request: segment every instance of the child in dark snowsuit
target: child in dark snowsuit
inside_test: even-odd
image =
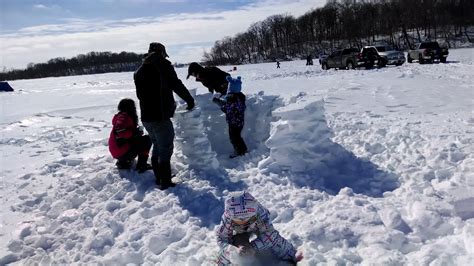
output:
[[[244,94],[241,91],[241,77],[239,76],[235,79],[230,76],[227,76],[228,86],[227,95],[222,98],[213,98],[213,101],[219,105],[226,116],[226,120],[228,124],[229,128],[229,134],[230,140],[234,148],[234,153],[230,155],[230,159],[231,158],[244,155],[248,151],[245,143],[241,135],[242,130],[244,125],[244,119],[246,106],[245,102],[246,98]]]
[[[118,113],[113,117],[112,121],[113,127],[108,142],[109,146],[109,150],[112,156],[117,159],[116,166],[120,169],[129,169],[131,166],[134,159],[138,156],[136,167],[136,170],[140,173],[152,168],[147,162],[151,145],[151,141],[148,135],[144,135],[142,130],[138,126],[138,118],[135,103],[132,99],[125,98],[120,101],[118,107]]]

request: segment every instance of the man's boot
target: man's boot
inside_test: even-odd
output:
[[[154,157],[151,158],[152,167],[155,177],[155,182],[158,187],[160,187],[160,165],[158,161],[158,158]]]
[[[149,156],[143,155],[138,155],[138,161],[137,159],[136,169],[138,173],[142,173],[148,170],[149,170],[153,169],[151,165],[147,163],[148,157]]]
[[[164,190],[170,187],[174,187],[177,185],[176,184],[172,182],[171,177],[172,179],[171,170],[171,166],[169,161],[165,162],[160,162],[160,167],[159,165],[160,172],[160,176],[161,184],[160,189],[163,190]]]

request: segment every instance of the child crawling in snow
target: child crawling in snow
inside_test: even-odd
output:
[[[221,223],[216,230],[218,243],[220,247],[219,256],[217,260],[217,265],[229,265],[233,263],[232,258],[237,253],[241,256],[250,256],[264,252],[269,252],[277,259],[295,264],[303,259],[303,255],[300,253],[296,254],[296,250],[293,245],[280,235],[278,231],[274,228],[270,220],[270,212],[265,208],[248,192],[242,191],[229,194],[225,202],[225,210],[221,219]],[[251,241],[249,241],[253,233],[256,238]]]
[[[133,160],[138,156],[136,167],[136,170],[141,173],[152,168],[147,162],[151,145],[151,141],[148,135],[144,135],[142,130],[138,126],[138,118],[135,103],[132,99],[125,98],[120,101],[118,105],[118,113],[113,117],[112,121],[113,127],[108,141],[110,154],[117,160],[116,166],[120,169],[129,169],[132,165]]]
[[[241,133],[243,129],[245,120],[246,99],[245,95],[241,91],[241,77],[239,76],[235,79],[230,76],[227,76],[228,86],[227,94],[222,98],[213,97],[213,102],[219,105],[226,116],[226,120],[228,124],[228,128],[230,140],[234,148],[234,152],[228,157],[232,158],[244,155],[248,150],[245,142],[241,136]]]

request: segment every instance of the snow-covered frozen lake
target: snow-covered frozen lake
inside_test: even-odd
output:
[[[247,96],[246,124],[243,135],[251,151],[245,157],[228,159],[231,147],[223,114],[211,101],[212,95],[199,83],[186,79],[187,69],[176,69],[179,77],[195,95],[197,108],[189,113],[178,111],[174,119],[176,135],[172,166],[180,185],[165,191],[156,190],[152,173],[118,172],[108,151],[107,143],[112,118],[119,100],[125,97],[136,99],[132,73],[121,73],[11,81],[14,93],[0,93],[0,203],[0,264],[69,264],[73,263],[122,265],[128,264],[193,265],[210,264],[218,249],[213,230],[219,222],[223,209],[223,199],[230,191],[247,190],[271,211],[274,227],[304,253],[303,265],[329,264],[334,265],[469,265],[474,258],[474,49],[451,50],[446,64],[405,64],[399,67],[365,70],[321,70],[319,65],[307,67],[304,61],[282,62],[279,70],[274,63],[238,66],[231,74],[243,76],[243,91]]]

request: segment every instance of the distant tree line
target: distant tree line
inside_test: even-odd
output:
[[[381,41],[391,44],[400,49],[413,49],[414,43],[426,40],[443,40],[448,47],[456,46],[456,40],[462,39],[472,43],[472,38],[469,34],[469,30],[474,24],[474,0],[329,0],[324,7],[312,10],[297,18],[286,14],[271,16],[250,26],[247,31],[215,42],[210,51],[203,54],[203,63],[215,65],[253,63],[279,59],[304,58],[308,55],[314,55],[322,51],[330,51],[337,48],[354,47],[358,48]],[[127,52],[116,53],[108,52],[91,52],[68,59],[64,58],[54,58],[45,63],[30,63],[25,70],[0,71],[0,80],[24,79],[112,72],[135,71],[141,63],[143,55]]]
[[[216,65],[251,63],[296,57],[301,58],[323,51],[329,51],[336,48],[355,47],[360,48],[365,45],[383,41],[400,49],[411,49],[416,42],[427,40],[443,40],[448,47],[456,44],[452,40],[461,39],[473,42],[467,31],[474,23],[474,0],[334,0],[330,0],[324,7],[315,9],[297,18],[289,15],[275,15],[267,18],[250,26],[246,32],[237,34],[233,37],[226,37],[216,42],[209,52],[204,53],[204,63]]]
[[[81,54],[69,59],[63,58],[54,58],[45,63],[40,63],[36,64],[32,63],[28,64],[26,69],[22,70],[13,70],[2,72],[0,74],[0,80],[28,79],[50,77],[77,75],[101,73],[116,72],[135,71],[141,64],[143,55],[129,52],[114,53],[110,52],[90,52],[86,54]]]

